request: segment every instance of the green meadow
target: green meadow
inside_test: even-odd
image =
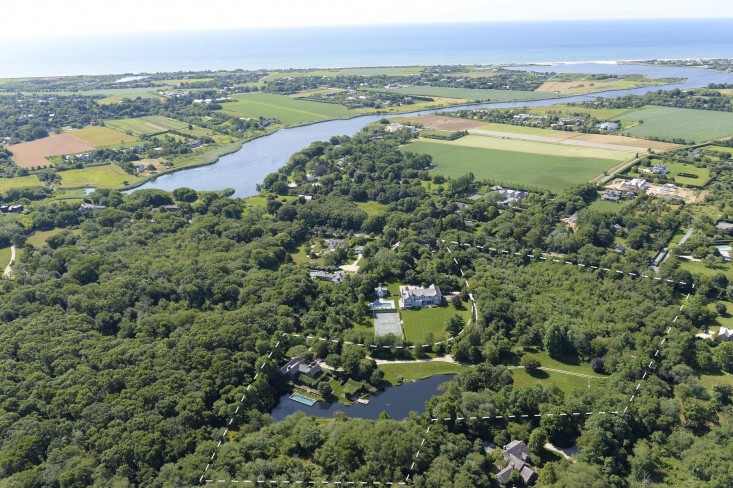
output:
[[[234,97],[236,101],[222,104],[222,111],[237,116],[275,118],[279,120],[285,125],[293,125],[339,118],[349,118],[359,113],[351,111],[342,105],[301,100],[286,96],[261,93],[238,94]]]
[[[667,140],[675,138],[682,138],[689,142],[699,142],[733,135],[733,113],[704,110],[652,106],[620,115],[619,119],[623,121],[644,122],[622,131],[626,134],[637,137],[655,137]]]

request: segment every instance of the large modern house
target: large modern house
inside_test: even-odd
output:
[[[434,306],[442,304],[443,297],[438,286],[432,283],[429,287],[425,288],[414,286],[400,286],[400,297],[399,302],[400,308],[421,308],[429,306]]]
[[[307,376],[312,378],[322,372],[322,369],[319,362],[315,361],[311,363],[306,363],[303,359],[297,358],[293,358],[286,364],[280,368],[280,373],[284,375],[288,375],[294,378],[300,374],[304,374]]]

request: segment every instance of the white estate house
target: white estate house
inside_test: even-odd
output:
[[[414,286],[400,286],[400,297],[399,302],[400,308],[420,308],[430,306],[442,305],[443,297],[438,286],[432,283],[429,287],[425,288]]]

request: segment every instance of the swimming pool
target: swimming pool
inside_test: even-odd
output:
[[[318,401],[303,396],[296,393],[292,393],[289,397],[291,400],[304,404],[308,406],[312,406]]]

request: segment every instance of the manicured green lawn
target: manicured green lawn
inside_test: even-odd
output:
[[[118,166],[114,164],[98,166],[75,170],[70,170],[57,173],[61,178],[61,187],[69,188],[80,187],[109,188],[114,188],[123,187],[125,181],[133,181],[135,177],[128,174]]]
[[[42,182],[35,176],[26,176],[24,177],[4,178],[0,178],[0,193],[5,192],[11,189],[21,188],[36,187],[44,186]]]
[[[733,268],[730,263],[723,263],[719,264],[714,268],[712,269],[708,267],[702,262],[680,259],[680,268],[685,270],[694,275],[699,275],[711,277],[719,273],[726,275],[729,279],[733,279]]]
[[[388,91],[410,95],[427,96],[435,96],[460,99],[499,102],[532,100],[552,98],[556,98],[558,94],[528,91],[510,90],[474,89],[424,86],[411,86]]]
[[[653,136],[667,140],[674,138],[682,138],[689,142],[701,142],[712,139],[733,135],[733,113],[704,110],[696,110],[690,109],[652,106],[624,114],[619,117],[621,121],[642,121],[644,122],[624,131],[632,136],[643,137],[649,137]]]
[[[691,186],[702,187],[708,184],[711,178],[710,171],[708,168],[699,168],[693,165],[686,164],[675,162],[666,162],[664,163],[670,171],[669,176],[674,177],[676,183]],[[697,178],[679,176],[678,173],[684,173],[697,175]]]
[[[452,131],[434,130],[430,129],[428,130],[424,130],[420,132],[420,136],[422,137],[429,136],[434,136],[447,138],[452,136],[456,133]]]
[[[105,124],[124,133],[129,133],[134,136],[158,134],[164,133],[170,130],[177,130],[188,129],[188,124],[161,116],[146,116],[146,117],[111,120],[106,120]]]
[[[399,363],[395,364],[383,364],[378,367],[385,372],[384,380],[389,383],[394,385],[398,384],[397,378],[402,377],[404,381],[409,381],[423,379],[440,374],[459,374],[471,368],[468,366],[445,362],[436,361],[432,362]]]
[[[733,154],[733,148],[729,147],[715,145],[711,145],[703,148],[703,149],[721,152],[725,152],[731,154]]]
[[[430,154],[436,167],[433,171],[449,177],[459,177],[471,172],[479,179],[489,179],[509,185],[513,183],[540,187],[559,192],[570,186],[588,181],[616,165],[623,158],[613,159],[603,159],[588,157],[574,157],[473,147],[457,144],[472,136],[468,136],[449,143],[423,139],[404,146],[403,150],[412,152]],[[548,148],[569,147],[552,144],[542,144]],[[525,144],[527,141],[512,141],[497,139],[498,141]],[[618,150],[617,154],[626,154]],[[486,137],[482,139],[496,139]]]
[[[418,310],[400,310],[400,314],[403,321],[403,328],[406,340],[416,343],[422,344],[428,334],[432,334],[434,341],[442,340],[447,337],[444,332],[444,327],[446,319],[456,314],[461,315],[466,323],[470,318],[470,309],[468,309],[468,305],[464,304],[466,310],[457,310],[451,305],[446,305],[439,307],[431,307]]]
[[[276,118],[286,125],[291,125],[337,118],[347,118],[358,114],[341,105],[301,100],[279,95],[261,93],[237,94],[234,102],[223,103],[221,108],[224,112],[240,116]]]
[[[590,380],[591,384],[606,380],[594,379],[590,379],[554,372],[539,371],[535,376],[530,375],[523,369],[520,368],[511,370],[514,381],[514,388],[527,387],[535,385],[540,385],[544,387],[556,386],[565,393],[568,394],[574,390],[587,388]]]

